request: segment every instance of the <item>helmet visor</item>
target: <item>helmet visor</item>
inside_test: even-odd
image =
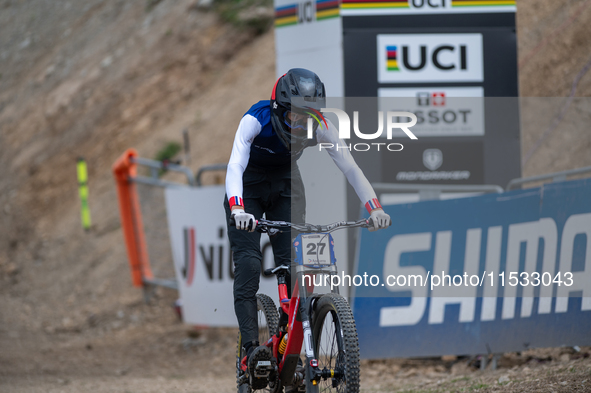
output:
[[[287,125],[289,130],[291,134],[300,137],[306,137],[308,128],[308,123],[310,118],[312,124],[311,125],[314,131],[318,125],[317,122],[317,118],[310,113],[306,112],[294,111],[285,111],[283,122]]]

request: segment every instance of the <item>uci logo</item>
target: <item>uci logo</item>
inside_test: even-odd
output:
[[[451,0],[408,0],[408,3],[411,8],[418,9],[440,9],[451,8]]]
[[[298,3],[297,13],[298,17],[298,23],[309,23],[314,21],[316,16],[315,15],[316,6],[315,2],[309,1]]]
[[[482,82],[484,78],[483,50],[482,34],[377,34],[378,78],[378,83],[446,82]]]
[[[468,49],[466,45],[449,45],[445,44],[430,48],[426,45],[414,46],[406,45],[402,45],[400,52],[398,46],[386,46],[387,58],[387,71],[400,71],[402,66],[402,70],[413,71],[420,71],[426,68],[429,64],[433,67],[441,71],[458,70],[468,70]]]

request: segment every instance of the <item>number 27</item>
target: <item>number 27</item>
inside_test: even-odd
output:
[[[306,246],[308,249],[307,255],[314,255],[317,253],[316,249],[318,245],[318,254],[323,254],[326,244],[324,243],[317,243],[319,244],[313,243],[308,243]]]

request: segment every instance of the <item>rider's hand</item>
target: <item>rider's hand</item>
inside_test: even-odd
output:
[[[234,218],[236,224],[236,228],[243,230],[248,230],[252,233],[255,229],[256,225],[256,219],[252,214],[246,213],[244,209],[240,208],[234,208],[231,213]]]
[[[391,220],[389,215],[384,212],[381,208],[378,208],[371,211],[370,218],[373,223],[373,227],[369,227],[369,231],[375,231],[379,229],[384,229],[391,225]]]

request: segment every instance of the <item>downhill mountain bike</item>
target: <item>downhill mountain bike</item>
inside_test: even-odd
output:
[[[273,236],[282,230],[292,230],[298,233],[292,244],[296,256],[292,264],[295,273],[292,297],[288,297],[286,282],[287,273],[291,267],[283,266],[265,270],[264,275],[277,275],[280,307],[288,316],[287,326],[279,326],[279,313],[273,300],[265,294],[257,294],[259,343],[268,347],[272,354],[271,360],[257,361],[253,374],[247,369],[245,352],[239,334],[236,365],[237,369],[237,385],[239,393],[267,392],[272,393],[290,392],[339,392],[354,393],[359,392],[359,348],[355,322],[348,302],[340,295],[337,287],[324,294],[314,293],[314,275],[332,276],[338,274],[334,252],[334,241],[330,233],[336,229],[362,227],[369,228],[373,224],[367,219],[351,222],[339,222],[327,225],[295,224],[282,221],[270,221],[262,219],[257,221],[256,230]],[[304,347],[305,362],[301,362],[302,343]]]

